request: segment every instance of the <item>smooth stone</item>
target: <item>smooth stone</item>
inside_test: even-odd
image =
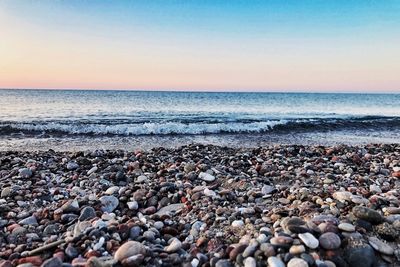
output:
[[[254,254],[257,249],[258,245],[258,243],[256,244],[251,244],[248,246],[246,248],[243,252],[242,254],[244,258],[254,255]]]
[[[5,198],[9,196],[10,195],[12,191],[10,187],[5,187],[1,192],[1,198]]]
[[[304,246],[302,245],[294,245],[290,247],[289,252],[289,253],[294,254],[300,254],[305,252],[306,250]]]
[[[96,172],[98,169],[98,167],[96,166],[92,167],[87,173],[87,175],[89,175]]]
[[[351,201],[352,193],[347,191],[336,191],[338,192],[334,192],[332,196],[333,196],[333,198],[343,203],[347,201],[349,202]]]
[[[69,162],[68,162],[66,167],[67,167],[68,170],[75,170],[79,168],[79,165],[75,162],[71,161]]]
[[[244,267],[255,267],[257,266],[256,261],[253,257],[249,257],[245,258],[244,262],[242,263],[244,263]]]
[[[134,241],[128,241],[125,243],[120,247],[119,247],[114,256],[114,260],[121,261],[127,258],[137,255],[141,254],[142,255],[146,255],[146,247],[142,244],[140,242]]]
[[[19,170],[19,176],[22,178],[30,178],[33,174],[32,170],[29,168],[23,168]]]
[[[220,259],[220,261],[219,259],[215,265],[215,267],[233,267],[233,264],[228,260],[224,259]]]
[[[346,248],[344,252],[345,259],[348,264],[348,266],[355,267],[374,267],[376,262],[376,259],[374,251],[372,247],[367,244],[366,244],[360,240],[350,239],[349,245]]]
[[[338,226],[339,229],[343,231],[350,232],[354,232],[355,230],[355,226],[349,223],[340,223]]]
[[[77,200],[75,199],[71,200],[69,200],[61,206],[61,208],[63,211],[63,212],[67,213],[72,212],[70,213],[78,212],[79,210],[79,204]]]
[[[130,210],[137,210],[139,207],[139,205],[137,201],[133,201],[131,202],[127,202],[127,205]]]
[[[102,205],[101,204],[101,209],[103,212],[107,212],[110,213],[116,209],[119,204],[119,200],[115,197],[113,196],[103,196],[99,199]]]
[[[182,245],[181,241],[178,239],[177,238],[173,238],[171,243],[166,247],[165,248],[164,250],[169,253],[177,252],[180,248],[181,250]]]
[[[148,181],[148,177],[144,175],[141,175],[137,177],[135,181],[137,183],[142,183]]]
[[[274,237],[270,239],[270,243],[274,245],[288,245],[292,243],[293,242],[293,238],[284,236],[277,236],[279,237]]]
[[[288,262],[287,267],[308,267],[308,263],[304,260],[300,258],[293,258]]]
[[[35,216],[30,216],[26,218],[21,220],[18,224],[23,225],[38,225],[38,224],[37,220]]]
[[[314,237],[311,233],[302,233],[298,235],[298,236],[304,244],[308,247],[312,249],[316,249],[319,245],[319,243],[318,239]]]
[[[327,250],[333,250],[339,248],[341,244],[341,240],[339,236],[332,232],[328,232],[323,234],[319,237],[319,242],[321,247]]]
[[[244,226],[244,222],[241,220],[236,220],[232,222],[231,226],[236,228],[237,227],[242,227]]]
[[[378,224],[384,221],[384,219],[382,215],[378,212],[372,209],[362,206],[355,206],[352,211],[355,216],[361,219],[369,222],[374,224]]]
[[[205,172],[201,172],[199,175],[199,178],[203,180],[203,181],[210,182],[214,181],[216,179],[215,176],[214,176],[210,174]]]
[[[55,257],[48,259],[46,261],[45,260],[41,266],[42,267],[60,267],[62,266],[62,262],[58,257]]]
[[[93,207],[87,206],[82,209],[80,215],[78,219],[81,221],[89,220],[96,217],[96,213]]]
[[[118,192],[120,188],[117,186],[111,186],[113,187],[109,187],[105,192],[105,194],[109,195],[113,195],[114,193]]]
[[[389,255],[393,255],[394,253],[394,249],[386,243],[382,241],[376,237],[369,237],[368,240],[370,245],[376,250],[384,254]]]
[[[179,210],[183,209],[185,205],[182,203],[176,203],[178,204],[173,204],[163,207],[155,213],[156,215],[160,216],[160,217],[165,215],[169,215],[178,211]]]
[[[270,257],[269,256],[267,262],[269,267],[285,267],[285,265],[283,261],[277,257],[273,256]]]
[[[264,195],[268,195],[272,193],[272,191],[273,193],[275,189],[276,188],[270,185],[264,185],[261,190],[261,193]]]

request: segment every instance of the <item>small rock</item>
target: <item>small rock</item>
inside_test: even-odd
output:
[[[369,237],[368,240],[370,245],[376,250],[384,254],[389,255],[393,255],[394,253],[394,249],[386,243],[380,240],[376,237]]]
[[[41,266],[42,267],[60,267],[62,266],[62,262],[58,257],[55,257],[48,259],[46,261],[45,260]]]
[[[38,224],[37,220],[35,216],[31,216],[29,217],[28,217],[20,221],[19,222],[20,225],[38,225]]]
[[[68,170],[75,170],[79,168],[79,166],[76,162],[72,161],[68,162],[66,167],[67,167]]]
[[[199,175],[199,178],[203,180],[203,181],[210,182],[214,181],[216,179],[215,176],[214,176],[210,174],[205,172],[201,172]]]
[[[357,206],[352,209],[355,216],[359,218],[374,224],[377,224],[383,222],[384,219],[382,215],[378,212],[372,209],[362,206]]]
[[[270,257],[269,256],[267,262],[269,267],[285,267],[285,265],[283,261],[277,257],[273,256]]]
[[[32,170],[29,168],[23,168],[19,170],[19,174],[21,178],[30,178],[33,174]]]
[[[256,261],[253,257],[247,257],[246,259],[245,257],[244,263],[244,267],[255,267],[257,266]]]
[[[231,227],[243,227],[244,226],[244,222],[241,220],[236,220],[234,221],[233,221],[231,225],[233,226]]]
[[[316,249],[319,245],[319,241],[310,233],[302,233],[297,236],[303,241],[303,242],[306,246],[312,249]]]
[[[163,207],[155,213],[156,215],[161,216],[167,215],[171,215],[171,213],[175,213],[180,210],[184,208],[184,204],[180,203],[176,203],[178,204],[173,204]]]
[[[99,199],[101,203],[101,209],[103,212],[107,212],[110,213],[116,209],[119,204],[119,202],[117,198],[113,196],[103,196]]]
[[[132,256],[139,255],[137,254],[146,255],[146,247],[142,244],[140,242],[134,241],[129,241],[125,243],[120,247],[119,247],[114,256],[114,259],[121,262],[123,260]]]
[[[350,232],[354,232],[355,230],[355,226],[349,223],[340,223],[338,226],[339,229],[343,231]]]
[[[173,238],[171,243],[166,247],[165,248],[164,250],[169,253],[176,252],[180,249],[181,249],[182,245],[181,241],[176,238]]]
[[[93,207],[88,206],[83,208],[78,219],[81,221],[84,221],[89,220],[96,217],[96,213]]]
[[[339,236],[332,232],[328,232],[323,234],[319,237],[319,240],[320,246],[327,250],[333,250],[339,248],[341,244],[341,241]]]
[[[293,258],[288,262],[287,267],[308,267],[308,263],[304,260],[300,258]]]

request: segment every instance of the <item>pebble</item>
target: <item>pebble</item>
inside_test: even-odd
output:
[[[337,249],[340,247],[341,243],[340,237],[336,234],[332,232],[328,232],[323,234],[319,237],[319,243],[321,247],[328,250],[332,250]]]
[[[304,260],[300,258],[293,258],[288,262],[287,267],[308,267],[308,263]]]
[[[349,223],[340,223],[338,226],[339,229],[347,232],[354,232],[355,230],[355,226]]]
[[[305,245],[310,248],[313,249],[317,248],[319,245],[319,241],[310,233],[302,233],[298,235],[298,236]]]
[[[96,214],[95,209],[89,206],[82,208],[80,215],[78,219],[81,221],[89,220],[95,218],[96,216]]]
[[[125,243],[120,247],[119,247],[114,256],[114,259],[121,262],[121,261],[125,259],[139,254],[144,255],[146,255],[146,247],[142,244],[136,241],[129,241]]]
[[[256,260],[252,257],[247,257],[246,259],[245,257],[244,263],[244,267],[256,267],[257,265]]]
[[[199,178],[203,180],[203,181],[210,182],[214,181],[216,179],[215,176],[214,176],[210,174],[205,172],[201,172],[199,175]]]
[[[269,266],[270,267],[285,267],[285,265],[283,261],[277,257],[273,256],[269,257],[268,258],[267,262]]]
[[[233,226],[231,227],[238,227],[236,228],[240,227],[243,227],[244,226],[244,222],[241,220],[237,220],[233,221],[231,225]]]
[[[119,205],[119,201],[116,197],[112,196],[104,196],[99,199],[101,203],[101,209],[103,212],[107,212],[110,213],[114,211],[117,207]]]
[[[182,245],[181,241],[178,240],[180,239],[174,238],[173,238],[170,244],[167,247],[166,246],[164,250],[169,253],[176,252],[180,249],[181,249]]]
[[[374,224],[378,224],[382,222],[383,222],[384,219],[380,213],[372,209],[365,207],[361,206],[357,206],[353,208],[353,212],[355,216],[359,218]]]
[[[28,179],[28,178],[32,177],[33,173],[31,169],[29,168],[23,168],[19,170],[19,176],[22,178]]]
[[[368,240],[369,240],[369,244],[376,250],[386,255],[393,255],[394,253],[394,249],[386,243],[385,242],[380,240],[376,237],[369,237]]]

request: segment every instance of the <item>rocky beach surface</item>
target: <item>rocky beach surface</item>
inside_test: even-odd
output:
[[[96,267],[119,266],[199,266],[228,267],[235,266],[256,267],[350,266],[355,267],[400,266],[400,144],[353,146],[275,146],[253,149],[243,149],[194,144],[171,149],[157,148],[147,151],[118,151],[56,152],[51,150],[39,152],[0,152],[0,183],[1,187],[0,206],[0,267],[11,266],[31,267],[86,266]]]

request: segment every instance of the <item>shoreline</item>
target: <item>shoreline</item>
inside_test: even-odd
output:
[[[173,148],[158,147],[147,150],[100,150],[64,152],[48,151],[0,151],[0,223],[2,230],[0,238],[0,266],[149,266],[195,266],[230,267],[235,265],[248,267],[261,266],[398,266],[400,262],[400,144],[337,145],[333,146],[309,145],[272,145],[254,148],[237,148],[198,144],[192,144]]]

